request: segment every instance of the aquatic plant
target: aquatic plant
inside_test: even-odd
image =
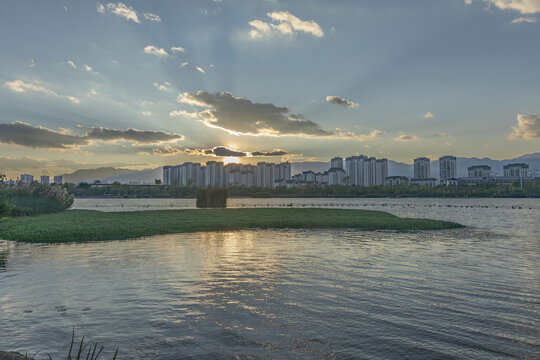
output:
[[[423,219],[403,218],[381,211],[312,208],[247,208],[245,209],[202,209],[137,211],[133,212],[103,212],[92,210],[73,210],[30,217],[4,218],[0,220],[0,239],[24,242],[74,242],[125,239],[164,234],[182,233],[206,231],[227,231],[249,229],[342,229],[407,231],[448,229],[462,227],[462,225],[446,221]]]
[[[98,347],[98,343],[90,341],[85,343],[84,340],[84,335],[82,338],[76,353],[73,353],[73,349],[75,336],[75,332],[73,328],[71,343],[68,354],[66,360],[79,360],[83,359],[90,360],[98,360],[102,354],[104,347],[102,346]],[[117,348],[112,359],[115,360],[117,356],[118,352],[118,348]],[[48,353],[49,360],[52,360],[52,358]]]
[[[227,188],[209,187],[211,188],[200,188],[197,193],[197,197],[196,206],[199,208],[225,208],[227,204]]]

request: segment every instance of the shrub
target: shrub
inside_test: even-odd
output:
[[[10,209],[7,203],[2,201],[0,201],[0,216],[8,214]]]
[[[196,206],[199,208],[225,208],[227,204],[227,190],[224,188],[200,188],[197,193],[197,199]]]
[[[12,216],[22,216],[63,211],[71,206],[73,202],[73,196],[68,193],[63,187],[55,185],[49,185],[34,183],[30,185],[19,184],[12,186],[1,185],[0,190],[0,200],[7,204]]]

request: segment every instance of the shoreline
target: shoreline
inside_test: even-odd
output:
[[[73,210],[57,213],[15,218],[4,218],[0,220],[0,239],[32,243],[59,243],[133,239],[147,236],[183,233],[222,231],[251,230],[256,229],[266,230],[275,229],[353,229],[367,231],[389,230],[394,231],[418,231],[451,229],[465,227],[460,224],[448,221],[397,217],[387,212],[367,210],[304,208],[236,208],[234,209],[199,209],[157,210],[114,212],[104,212],[93,210]]]

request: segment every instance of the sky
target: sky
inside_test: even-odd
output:
[[[52,175],[105,166],[142,169],[193,161],[225,160],[255,163],[259,161],[327,161],[332,157],[364,154],[410,163],[414,157],[427,156],[434,159],[444,155],[505,159],[540,151],[540,0],[324,0],[177,0],[105,2],[62,0],[41,1],[3,0],[0,5],[0,170],[14,178],[23,173]]]

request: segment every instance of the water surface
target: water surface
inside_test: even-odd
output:
[[[157,236],[134,240],[91,243],[34,245],[0,241],[0,349],[36,353],[40,359],[48,352],[55,358],[66,354],[73,324],[78,334],[104,344],[110,353],[119,345],[122,359],[226,358],[299,359],[333,358],[338,359],[431,359],[435,358],[486,359],[535,358],[540,352],[540,225],[540,201],[527,199],[231,199],[235,206],[321,206],[380,209],[404,216],[420,216],[457,221],[473,226],[463,229],[434,232],[404,233],[341,230],[323,231],[240,231]],[[144,207],[146,199],[122,199],[124,209],[135,210]],[[119,201],[105,200],[98,209],[121,207]],[[157,201],[153,207],[176,206],[175,200]]]

